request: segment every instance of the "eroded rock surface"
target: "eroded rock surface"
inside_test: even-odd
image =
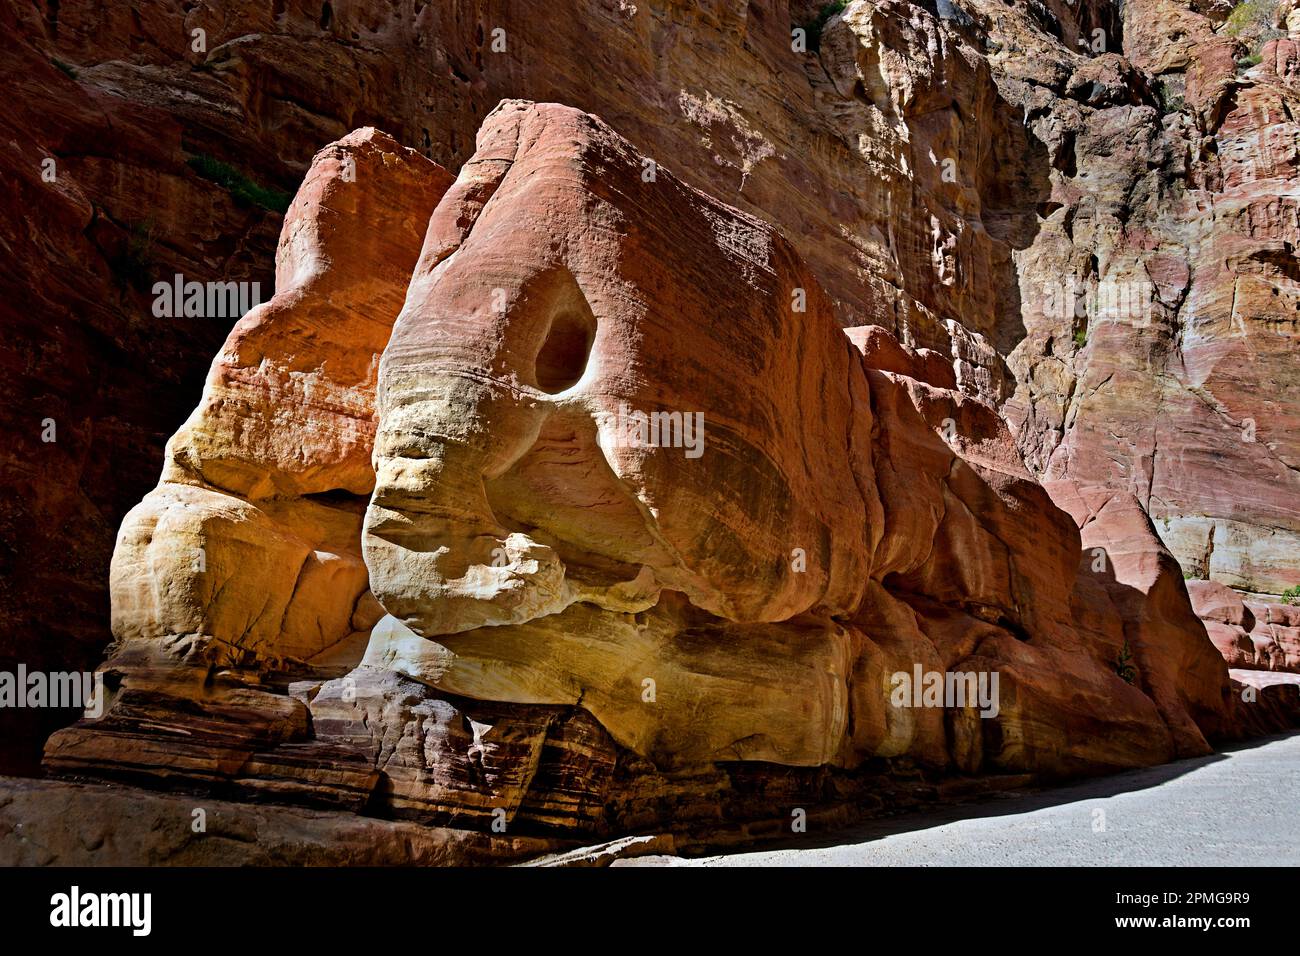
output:
[[[824,21],[802,51],[792,49],[791,27],[817,21],[821,1],[589,3],[518,9],[487,1],[456,5],[147,2],[139,5],[0,5],[6,36],[3,166],[14,191],[0,224],[6,244],[5,426],[12,440],[1,462],[0,663],[85,667],[105,642],[106,576],[114,528],[154,481],[165,440],[193,404],[229,320],[158,321],[149,316],[149,284],[179,272],[195,280],[260,280],[268,291],[279,213],[212,179],[213,162],[274,193],[296,187],[319,146],[370,122],[452,170],[471,156],[482,119],[505,97],[564,102],[600,116],[678,179],[777,227],[808,266],[845,327],[880,326],[932,365],[923,380],[960,389],[1001,407],[1032,475],[1132,492],[1184,569],[1270,600],[1300,581],[1293,362],[1296,306],[1295,121],[1299,19],[1289,0],[1253,5],[1254,19],[1230,16],[1233,6],[1167,0],[917,3],[858,0]],[[57,421],[59,442],[41,442],[44,419]],[[58,164],[54,183],[41,179],[46,158]]]
[[[816,19],[821,2],[574,4],[569,7],[185,4],[164,0],[126,7],[5,4],[4,169],[14,187],[3,226],[7,449],[0,467],[0,665],[85,666],[104,642],[111,532],[129,507],[114,560],[109,713],[50,740],[47,768],[485,828],[502,809],[513,826],[621,832],[659,820],[759,819],[777,805],[869,796],[913,775],[1087,772],[1157,762],[1286,721],[1286,688],[1250,704],[1208,648],[1256,675],[1297,669],[1297,620],[1278,595],[1300,581],[1295,436],[1295,112],[1300,14],[1284,1],[1246,24],[1226,4],[858,0],[820,23],[820,43],[792,50],[790,28]],[[308,176],[281,232],[274,301],[241,320],[210,370],[198,407],[167,447],[162,483],[137,505],[227,326],[149,319],[147,290],[155,279],[264,279],[281,215],[243,197],[250,184],[290,189]],[[999,714],[889,704],[892,675],[915,668],[1000,675]],[[620,440],[620,411],[677,415],[681,447],[642,449]],[[45,417],[57,421],[59,442],[40,441]]]
[[[452,828],[443,829],[340,813],[153,793],[133,788],[80,785],[74,783],[0,778],[0,859],[10,866],[353,866],[472,865],[498,864],[556,851],[566,845],[553,839],[487,834]],[[201,809],[204,831],[196,832],[193,826]]]
[[[1295,26],[1289,3],[1246,5],[1191,9],[1165,0],[1124,3],[1122,44],[1109,34],[1105,54],[1067,54],[1052,43],[1030,59],[1006,48],[992,55],[1001,88],[1026,103],[1026,120],[1054,158],[1050,193],[1035,240],[1018,261],[1024,336],[1007,358],[1018,385],[1005,409],[1036,474],[1131,491],[1156,523],[1160,537],[1188,573],[1271,596],[1296,583],[1300,538],[1296,472],[1294,356],[1300,302],[1295,270],[1296,218],[1295,80],[1278,67],[1276,37]],[[1031,12],[1018,8],[997,15],[1024,21]]]
[[[1300,609],[1293,605],[1245,600],[1234,590],[1214,581],[1188,581],[1188,589],[1196,612],[1204,622],[1211,638],[1230,667],[1252,670],[1300,672]]]
[[[214,362],[199,406],[168,444],[161,484],[123,520],[112,569],[113,633],[121,642],[200,636],[232,660],[248,654],[309,661],[326,655],[351,638],[364,639],[383,611],[371,596],[359,546],[361,511],[375,481],[369,459],[375,426],[374,395],[378,361],[400,307],[428,215],[452,180],[440,167],[371,128],[351,134],[319,153],[286,217],[277,257],[277,294],[241,318]]]
[[[203,402],[170,444],[162,484],[128,518],[114,561],[114,645],[106,713],[53,736],[45,752],[49,771],[399,816],[439,825],[619,835],[639,827],[734,828],[758,836],[789,801],[830,814],[907,795],[909,785],[979,775],[1046,778],[1140,766],[1209,751],[1209,742],[1284,724],[1291,688],[1247,705],[1190,605],[1180,570],[1136,499],[1109,488],[1035,481],[996,405],[964,390],[951,365],[876,328],[841,330],[829,298],[792,247],[772,227],[677,180],[597,117],[566,106],[507,100],[489,116],[457,181],[370,130],[323,150],[290,211],[281,247],[278,297],[240,322],[214,366]],[[969,674],[963,699],[896,694],[901,678]],[[266,567],[298,572],[297,583],[277,592]],[[364,234],[355,262],[329,238]],[[299,550],[263,568],[269,539]],[[356,182],[341,177],[341,161],[355,154]],[[258,626],[272,601],[279,625]],[[400,301],[402,254],[411,279]]]

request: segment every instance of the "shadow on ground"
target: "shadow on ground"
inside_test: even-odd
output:
[[[682,857],[695,858],[738,855],[743,853],[821,849],[864,844],[899,834],[919,832],[966,820],[1025,814],[1038,810],[1148,790],[1203,768],[1229,759],[1231,754],[1250,750],[1300,735],[1299,730],[1262,737],[1222,747],[1213,754],[1074,782],[1048,789],[1035,788],[1000,792],[942,806],[879,819],[829,832],[793,836],[731,851],[682,852]]]

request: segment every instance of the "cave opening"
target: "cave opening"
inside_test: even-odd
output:
[[[578,312],[565,310],[559,313],[552,319],[546,338],[536,358],[535,374],[538,387],[547,392],[553,394],[564,391],[576,384],[585,371],[594,336],[594,322]]]

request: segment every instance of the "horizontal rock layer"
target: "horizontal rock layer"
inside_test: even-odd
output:
[[[1293,605],[1245,600],[1235,591],[1214,581],[1188,581],[1188,589],[1196,612],[1204,622],[1210,637],[1230,667],[1300,673],[1300,608]]]
[[[569,846],[560,840],[427,827],[403,821],[387,821],[335,812],[231,802],[205,797],[158,794],[127,787],[9,778],[0,778],[0,859],[8,866],[337,866],[481,865],[553,854]]]

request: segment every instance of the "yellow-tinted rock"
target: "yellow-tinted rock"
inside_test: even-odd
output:
[[[371,596],[360,552],[361,517],[373,480],[370,457],[375,425],[374,400],[378,363],[418,251],[427,215],[451,181],[441,168],[371,128],[353,134],[319,152],[286,218],[277,258],[277,294],[239,320],[213,365],[200,405],[170,442],[161,484],[124,519],[112,567],[113,630],[118,639],[141,640],[184,634],[213,638],[219,645],[274,658],[312,659],[352,639],[362,640],[383,612]]]

